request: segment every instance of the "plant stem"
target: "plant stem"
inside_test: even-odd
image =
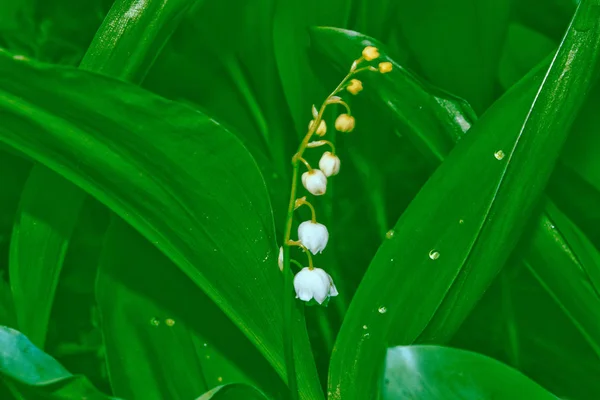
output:
[[[294,299],[291,295],[292,287],[292,279],[290,261],[290,239],[296,200],[297,187],[300,162],[305,161],[302,156],[321,121],[325,110],[331,98],[340,91],[348,80],[356,71],[356,62],[350,71],[331,94],[324,101],[314,122],[299,146],[297,152],[292,159],[293,169],[289,203],[286,218],[283,243],[284,255],[284,265],[283,269],[284,281],[283,303],[284,307],[284,325],[283,329],[284,339],[284,352],[288,382],[288,386],[292,400],[298,400],[299,398],[294,356],[293,338],[294,326],[293,315]],[[310,267],[313,267],[311,255],[308,253]]]

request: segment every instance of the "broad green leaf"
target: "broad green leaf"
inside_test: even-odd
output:
[[[236,383],[219,386],[209,391],[195,400],[236,400],[240,399],[255,400],[266,400],[267,398],[259,391],[251,386]]]
[[[29,341],[27,337],[15,330],[4,326],[0,326],[0,376],[15,390],[28,399],[37,398],[63,400],[81,399],[86,398],[92,400],[117,400],[116,398],[107,396],[99,392],[85,377],[71,374],[60,364],[50,356],[42,351]]]
[[[93,41],[81,62],[80,68],[135,82],[141,82],[156,58],[188,10],[197,0],[148,0],[144,1],[134,0],[117,0],[99,28]]]
[[[496,81],[498,65],[501,55],[507,28],[511,5],[510,0],[498,0],[490,2],[475,2],[471,0],[461,0],[449,2],[444,0],[427,0],[423,1],[403,1],[402,6],[398,13],[398,23],[403,33],[405,43],[415,56],[416,70],[434,84],[466,99],[479,112],[485,110],[495,97],[494,88]]]
[[[446,160],[436,171],[399,220],[391,239],[386,241],[379,250],[354,298],[339,335],[330,368],[330,388],[335,397],[367,398],[373,394],[373,386],[376,379],[371,361],[378,358],[382,352],[381,343],[404,344],[416,341],[444,341],[453,334],[501,268],[517,241],[549,175],[575,115],[592,80],[594,61],[597,55],[599,34],[596,20],[599,9],[595,3],[582,2],[539,91],[517,86],[490,109],[458,144]],[[509,107],[535,95],[534,107],[517,109]],[[428,287],[428,296],[424,299],[420,292],[423,286]],[[505,114],[510,108],[512,117],[508,120]],[[444,201],[438,196],[444,192]]]
[[[120,219],[114,218],[107,234],[96,286],[96,294],[102,321],[111,386],[116,396],[133,399],[189,399],[217,385],[233,382],[243,382],[262,386],[265,391],[285,391],[285,385],[256,349],[221,311],[176,266],[145,239]]]
[[[71,236],[86,195],[79,187],[42,165],[35,165],[24,190],[12,235],[10,257],[10,270],[11,282],[20,329],[37,345],[43,348],[51,309],[62,266]],[[81,68],[113,75],[122,79],[141,81],[162,46],[169,38],[182,16],[192,3],[192,0],[150,1],[142,4],[135,0],[120,0],[114,4],[81,63]]]
[[[156,96],[134,86],[78,70],[19,62],[0,56],[0,76],[11,76],[9,80],[0,78],[0,109],[4,121],[0,129],[0,140],[32,157],[70,180],[95,197],[133,226],[164,253],[200,287],[252,341],[280,375],[284,378],[282,323],[282,277],[276,265],[277,251],[271,210],[264,182],[254,161],[235,136],[200,112]],[[320,398],[321,393],[301,316],[296,315],[294,333],[299,384],[304,398]]]
[[[37,347],[44,348],[49,320],[57,283],[70,239],[78,219],[80,209],[85,198],[79,188],[68,181],[43,167],[34,167],[22,193],[22,197],[13,230],[10,247],[9,270],[11,286],[19,328]]]
[[[388,349],[385,367],[385,380],[383,399],[388,400],[415,399],[423,400],[452,399],[484,399],[507,400],[517,399],[552,400],[557,398],[533,381],[514,369],[491,358],[473,352],[440,346],[418,345],[414,346],[400,346]]]

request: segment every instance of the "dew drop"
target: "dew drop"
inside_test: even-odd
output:
[[[172,327],[175,323],[176,322],[172,319],[166,319],[165,322],[167,326]]]
[[[395,232],[393,229],[386,232],[386,235],[385,235],[387,239],[391,239],[394,236]]]
[[[429,255],[430,259],[435,260],[436,260],[440,257],[440,253],[438,251],[432,250],[429,253]]]
[[[204,342],[203,347],[207,347],[208,345],[209,344],[205,343]]]
[[[459,224],[464,224],[464,220],[462,219],[460,219],[459,222]]]
[[[363,328],[365,330],[369,329],[368,328],[368,326],[367,325],[363,325],[362,329]]]
[[[223,378],[219,376],[218,379],[217,377],[218,382],[222,382],[223,380]]]
[[[387,312],[387,308],[384,306],[382,306],[378,308],[378,312],[381,314],[385,314]]]
[[[367,338],[371,335],[369,333],[365,333],[364,335],[363,333],[363,338]]]
[[[502,160],[505,156],[505,153],[501,150],[499,150],[494,153],[494,157],[498,160]]]
[[[160,325],[160,321],[156,318],[153,318],[150,320],[150,324],[154,326],[158,326]]]

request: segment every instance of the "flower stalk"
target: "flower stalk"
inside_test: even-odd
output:
[[[320,268],[314,268],[312,256],[322,252],[327,245],[329,234],[326,226],[317,222],[317,214],[314,206],[303,197],[297,198],[301,164],[308,170],[302,174],[301,181],[306,190],[316,196],[326,194],[327,178],[339,174],[340,160],[336,154],[334,143],[328,140],[311,141],[314,135],[322,137],[328,132],[323,116],[328,105],[335,104],[341,105],[346,113],[339,115],[335,122],[335,129],[341,132],[351,132],[355,125],[355,119],[352,115],[350,105],[337,94],[345,90],[352,95],[356,95],[363,90],[362,82],[354,78],[356,74],[365,71],[387,73],[392,69],[391,63],[380,63],[378,68],[370,65],[359,68],[362,62],[369,62],[380,57],[378,49],[368,45],[363,51],[361,57],[354,61],[348,73],[331,93],[327,96],[318,110],[312,105],[312,119],[308,125],[308,130],[292,159],[292,179],[284,232],[283,245],[280,251],[278,263],[284,275],[284,349],[287,372],[288,385],[292,399],[297,400],[299,395],[297,388],[292,334],[295,330],[293,317],[294,299],[289,295],[293,285],[296,292],[296,298],[308,302],[316,301],[319,305],[326,305],[330,297],[339,295],[330,275]],[[307,205],[311,210],[311,220],[302,222],[298,228],[299,240],[295,241],[291,239],[294,211],[302,205]],[[290,246],[299,246],[308,258],[308,267],[302,267],[292,282],[291,263],[301,266],[297,261],[290,258]],[[307,148],[315,148],[328,145],[332,150],[323,154],[319,162],[319,169],[313,169],[303,156]]]

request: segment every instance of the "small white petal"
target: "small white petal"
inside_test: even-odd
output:
[[[325,194],[326,190],[327,182],[327,178],[321,170],[317,169],[313,169],[312,171],[308,171],[302,174],[302,183],[305,188],[312,194],[316,196]]]
[[[325,248],[328,242],[329,234],[325,225],[318,223],[314,223],[311,221],[305,221],[300,224],[298,228],[298,237],[301,243],[313,254],[321,253]]]
[[[319,268],[315,268],[311,270],[307,267],[304,267],[294,278],[294,286],[296,293],[296,298],[299,298],[304,301],[310,301],[313,297],[321,305],[328,297],[337,295],[338,293],[334,285],[330,276],[323,270]]]
[[[278,260],[278,265],[280,270],[283,271],[284,265],[284,256],[283,247],[280,247],[280,250]]]
[[[340,159],[327,150],[323,154],[319,162],[319,167],[327,177],[339,174],[340,166]]]

